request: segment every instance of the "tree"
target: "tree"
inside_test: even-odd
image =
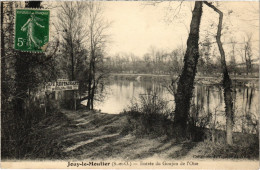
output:
[[[252,62],[251,64],[252,60],[251,62],[252,54],[252,44],[251,40],[252,38],[252,34],[247,34],[247,39],[248,40],[244,39],[244,45],[245,43],[244,50],[244,58],[246,65],[246,72],[247,76],[249,72],[250,73],[252,74]]]
[[[219,20],[217,32],[216,39],[221,57],[221,62],[223,77],[224,98],[225,103],[226,123],[226,136],[227,144],[231,145],[233,144],[232,133],[234,117],[233,105],[232,86],[232,82],[229,76],[229,73],[226,64],[225,56],[225,52],[222,45],[221,39],[221,35],[223,18],[223,13],[211,3],[204,1],[205,4],[211,8],[216,12],[219,14]]]
[[[11,17],[13,13],[13,6],[12,2],[1,2],[1,102],[2,116],[4,115],[3,113],[6,109],[8,105],[8,100],[12,93],[10,87],[12,87],[11,82],[10,84],[11,77],[8,76],[8,72],[8,68],[11,63],[9,62],[13,60],[12,54],[11,56],[10,53],[13,53],[12,47],[13,37],[8,31],[12,32],[14,27],[13,24],[13,18]]]
[[[207,34],[202,44],[201,54],[202,53],[200,60],[201,59],[202,61],[203,59],[205,63],[202,64],[202,66],[204,69],[202,71],[207,74],[210,73],[210,67],[211,69],[210,64],[211,66],[210,57],[210,52],[212,45],[212,44],[209,37],[208,32],[207,33]]]
[[[230,43],[232,48],[231,49],[231,58],[230,65],[232,69],[233,70],[235,75],[236,75],[236,65],[235,52],[235,48],[237,43],[234,37],[231,37],[230,39]]]
[[[190,31],[189,36],[187,42],[187,47],[186,52],[184,58],[184,66],[182,70],[178,84],[177,92],[175,96],[175,112],[173,125],[174,127],[174,132],[176,136],[177,137],[182,138],[186,138],[187,136],[187,129],[188,131],[187,125],[189,116],[190,104],[192,96],[192,92],[194,87],[194,80],[196,72],[196,68],[199,56],[199,49],[198,45],[199,37],[199,30],[202,12],[202,2],[200,1],[196,1],[195,4],[192,14],[192,19],[190,25]]]
[[[81,59],[82,57],[83,45],[84,40],[86,40],[86,33],[83,27],[82,20],[82,14],[85,8],[85,6],[83,2],[65,2],[61,5],[61,9],[59,11],[58,18],[58,22],[56,26],[57,31],[62,33],[61,34],[62,40],[60,44],[60,49],[63,56],[62,56],[65,60],[70,61],[69,66],[70,70],[67,70],[67,76],[68,74],[71,81],[75,80],[75,71],[77,70],[76,65],[79,64],[75,62],[79,61],[77,62],[82,62],[85,60]]]
[[[86,11],[87,13],[87,17],[85,18],[87,23],[87,30],[89,38],[88,42],[89,56],[88,81],[88,94],[87,109],[91,110],[94,109],[94,98],[98,85],[99,84],[101,79],[105,77],[106,73],[100,74],[96,71],[98,71],[98,63],[103,63],[104,53],[104,48],[107,41],[107,36],[105,33],[106,29],[109,27],[109,23],[108,23],[103,20],[102,14],[103,10],[101,6],[100,2],[88,2]]]
[[[170,58],[171,62],[169,68],[170,73],[174,75],[179,75],[181,73],[181,69],[183,65],[182,61],[183,59],[182,49],[179,46],[177,49],[173,50],[170,54]]]
[[[85,90],[84,86],[86,82],[82,81],[79,81],[81,79],[79,75],[83,75],[80,73],[83,72],[87,64],[86,61],[88,52],[85,47],[84,43],[87,39],[87,34],[84,28],[83,21],[83,14],[86,7],[85,2],[64,2],[61,6],[59,11],[57,24],[55,26],[57,32],[61,32],[61,41],[59,49],[60,49],[60,53],[58,58],[59,60],[60,73],[60,77],[67,76],[63,78],[68,78],[72,81],[78,80],[79,82],[80,92]],[[75,97],[74,91],[65,92],[67,93],[69,100],[69,107],[73,109]]]

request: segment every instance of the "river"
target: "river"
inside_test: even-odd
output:
[[[152,91],[156,91],[158,95],[165,100],[169,101],[168,107],[174,110],[174,96],[168,91],[166,87],[168,84],[164,82],[159,81],[147,80],[121,80],[120,79],[111,81],[107,86],[105,92],[105,96],[104,101],[95,103],[95,108],[100,110],[105,113],[113,114],[117,114],[124,111],[124,109],[128,109],[132,102],[138,102],[139,96],[143,94],[148,94]],[[220,85],[208,85],[196,84],[194,90],[193,97],[191,103],[191,107],[192,113],[198,112],[201,118],[206,115],[210,114],[216,117],[216,123],[219,128],[225,128],[225,106],[224,102],[223,91]],[[250,126],[255,123],[258,119],[259,107],[258,101],[259,91],[257,85],[249,86],[251,87],[243,86],[237,86],[233,90],[235,91],[234,95],[235,123],[234,129],[237,131],[243,131],[244,126]]]

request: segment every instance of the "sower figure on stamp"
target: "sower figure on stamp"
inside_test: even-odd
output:
[[[43,26],[37,22],[37,20],[41,20],[39,21],[43,20],[37,17],[36,18],[34,13],[31,14],[31,15],[31,19],[30,17],[27,22],[23,25],[21,29],[22,31],[26,31],[27,29],[27,46],[29,46],[29,49],[32,49],[32,42],[34,46],[35,47],[40,48],[40,45],[42,41],[37,38],[35,34],[35,27],[36,25],[42,28],[44,28],[44,26]]]

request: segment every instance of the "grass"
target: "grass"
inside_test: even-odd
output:
[[[30,133],[26,139],[26,142],[24,147],[27,147],[27,151],[24,157],[26,159],[41,159],[45,158],[58,159],[62,159],[65,155],[61,151],[62,147],[63,147],[60,142],[57,138],[58,135],[66,133],[66,128],[61,128],[58,127],[65,127],[69,125],[71,121],[67,119],[61,112],[57,112],[40,122],[32,128],[32,132]],[[58,132],[51,130],[56,128],[60,128],[59,129],[59,134],[55,134]],[[50,130],[46,130],[46,129],[50,129]]]
[[[191,150],[195,149],[194,158],[220,158],[225,159],[229,158],[240,159],[259,159],[259,144],[257,135],[253,134],[249,134],[234,132],[233,135],[233,142],[234,142],[232,146],[226,144],[225,140],[225,136],[223,136],[218,140],[214,143],[208,139],[204,139],[203,141],[197,141],[195,142],[190,140],[183,142],[182,149],[175,152],[168,156],[172,158],[179,158],[184,156],[188,154]],[[138,138],[149,138],[153,140],[158,137],[167,136],[168,140],[172,140],[171,132],[175,129],[172,129],[172,122],[167,119],[162,115],[156,114],[152,114],[148,116],[141,113],[135,112],[125,112],[129,123],[125,126],[123,131],[125,134],[130,133],[134,135]],[[222,131],[221,134],[225,135],[225,131]],[[175,143],[176,146],[179,143]]]
[[[62,113],[58,112],[54,113],[38,123],[34,124],[22,134],[25,134],[18,139],[17,137],[15,141],[2,141],[2,149],[1,151],[2,155],[2,159],[6,160],[7,159],[41,159],[45,158],[58,159],[62,159],[64,155],[60,152],[62,147],[57,139],[57,135],[51,129],[59,126],[63,126],[69,124],[69,120]],[[59,134],[65,133],[66,129],[62,129]],[[13,131],[17,133],[20,131]]]
[[[199,143],[198,146],[198,153],[195,154],[195,157],[206,158],[224,158],[222,159],[231,158],[238,158],[255,159],[259,159],[259,143],[257,135],[253,134],[234,133],[233,136],[233,145],[230,146],[223,142],[218,142],[214,143],[210,141],[207,140]]]

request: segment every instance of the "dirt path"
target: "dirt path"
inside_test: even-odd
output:
[[[126,116],[122,115],[99,113],[101,112],[72,111],[62,110],[62,112],[68,121],[61,125],[53,125],[50,129],[51,133],[56,135],[56,139],[60,142],[61,150],[61,155],[66,155],[65,158],[69,159],[125,159],[132,160],[137,159],[158,158],[162,159],[183,158],[196,146],[196,143],[182,143],[176,144],[173,140],[169,140],[165,137],[153,138],[144,137],[144,138],[137,137],[131,134],[122,134],[123,127],[128,123]]]

